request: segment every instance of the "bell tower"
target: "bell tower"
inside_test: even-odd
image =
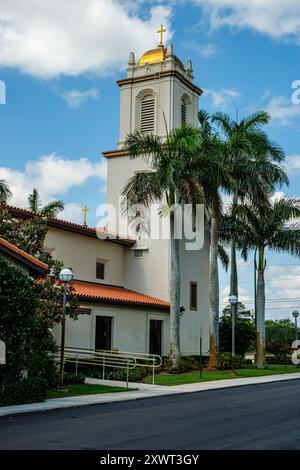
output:
[[[136,130],[145,133],[152,133],[164,139],[167,133],[186,124],[198,127],[199,98],[203,91],[194,82],[193,70],[191,61],[187,61],[186,65],[174,54],[172,45],[163,46],[164,27],[159,29],[160,41],[157,48],[145,52],[137,61],[133,52],[129,54],[127,77],[117,81],[120,91],[120,121],[119,136],[116,149],[103,152],[107,160],[107,201],[114,216],[110,219],[108,214],[107,226],[110,231],[124,234],[122,227],[118,223],[123,210],[120,206],[120,197],[127,181],[137,173],[149,170],[149,162],[142,158],[131,159],[124,147],[126,137]],[[206,239],[204,248],[196,252],[185,250],[185,239],[180,242],[181,260],[181,303],[185,308],[184,316],[187,321],[183,321],[181,333],[183,353],[194,354],[198,351],[200,326],[204,336],[208,338],[208,293],[209,245]],[[139,237],[137,233],[135,245],[125,250],[124,257],[124,287],[168,301],[170,297],[170,238],[152,235],[148,238]],[[201,300],[196,307],[191,304],[192,292]],[[148,318],[158,318],[148,311]],[[161,225],[168,219],[161,217]],[[207,340],[203,347],[208,348]]]
[[[184,66],[182,62],[173,52],[173,48],[170,43],[166,48],[163,44],[163,34],[166,30],[161,26],[160,31],[160,42],[157,48],[145,52],[136,63],[134,52],[129,53],[127,77],[116,82],[120,88],[120,126],[118,148],[121,149],[127,135],[137,129],[143,132],[152,132],[162,137],[171,130],[187,123],[197,127],[198,101],[203,91],[193,83],[194,78],[191,60]]]
[[[168,132],[185,124],[190,124],[194,127],[198,127],[198,120],[199,98],[202,93],[201,88],[194,84],[192,63],[189,59],[185,66],[175,54],[171,43],[166,48],[163,44],[163,33],[166,31],[162,25],[159,30],[160,42],[156,48],[145,52],[137,62],[134,53],[130,51],[126,78],[117,81],[120,91],[120,116],[119,137],[116,150],[102,152],[107,159],[107,202],[113,205],[118,211],[119,203],[119,197],[128,179],[138,171],[143,171],[147,169],[147,164],[141,159],[131,160],[124,149],[124,143],[128,134],[136,130],[146,133],[153,133],[164,138]],[[115,231],[116,227],[108,227]]]

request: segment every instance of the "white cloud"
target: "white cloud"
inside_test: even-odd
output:
[[[61,95],[71,109],[76,109],[87,102],[90,99],[97,99],[99,96],[99,92],[97,88],[90,88],[89,90],[83,91],[78,90],[74,89],[68,91],[64,91]]]
[[[267,301],[266,306],[267,310],[266,315],[269,318],[284,318],[288,317],[292,318],[291,314],[294,309],[300,309],[299,293],[300,289],[300,266],[291,265],[287,266],[281,265],[283,266],[271,266],[267,267],[266,276],[267,281],[266,284],[266,299]],[[293,260],[292,264],[296,262]]]
[[[280,191],[277,191],[272,195],[271,200],[274,202],[279,201],[286,196],[284,192]]]
[[[242,302],[245,306],[245,307],[249,309],[253,309],[253,301],[251,296],[246,289],[240,287],[239,290],[239,302]],[[223,288],[220,294],[220,309],[222,312],[225,307],[225,306],[229,304],[229,300],[230,286],[225,286],[227,287]]]
[[[38,189],[43,203],[46,203],[53,199],[66,195],[71,188],[80,186],[84,184],[91,178],[96,177],[104,183],[106,176],[106,162],[102,161],[94,163],[85,158],[81,158],[77,160],[71,160],[53,153],[41,157],[37,160],[27,162],[23,171],[0,166],[0,179],[5,179],[8,183],[11,189],[13,196],[10,203],[21,207],[26,207],[27,203],[27,198],[35,186]]]
[[[84,73],[90,72],[102,74],[125,65],[130,50],[134,51],[139,55],[154,45],[159,40],[154,36],[159,24],[163,23],[168,26],[172,10],[168,6],[159,5],[146,9],[144,5],[134,2],[119,0],[1,0],[0,17],[0,66],[17,68],[28,74],[44,78],[54,77],[62,74],[75,76]],[[167,32],[166,39],[171,38],[171,33]],[[143,18],[139,16],[142,12]]]
[[[76,203],[68,203],[67,205],[66,203],[64,210],[60,213],[59,218],[73,222],[81,224],[83,223],[83,216],[82,207],[80,204]]]
[[[300,155],[291,155],[293,156],[288,156],[286,160],[287,164],[287,166],[288,170],[297,171],[299,171],[300,169]]]
[[[280,125],[285,126],[290,124],[292,120],[300,115],[300,106],[292,104],[290,100],[283,96],[278,96],[273,98],[272,98],[267,107],[266,110],[271,116],[274,121]]]
[[[200,57],[206,58],[210,58],[216,56],[219,52],[217,46],[211,43],[209,44],[202,44],[198,43],[195,41],[189,41],[185,43],[184,42],[184,47],[189,50],[196,52]]]
[[[199,5],[204,8],[204,12],[208,15],[212,29],[227,26],[239,29],[244,28],[249,28],[261,33],[266,34],[274,38],[291,38],[297,41],[300,39],[300,4],[299,0],[264,0],[193,0],[194,3]]]
[[[218,108],[219,111],[225,110],[235,101],[241,96],[239,92],[233,89],[226,88],[222,88],[218,90],[212,89],[206,89],[205,91],[205,95],[209,97],[210,97],[212,104],[213,107]]]

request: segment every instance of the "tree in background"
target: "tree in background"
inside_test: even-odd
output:
[[[253,319],[254,316],[254,312],[250,310],[247,310],[245,306],[242,302],[238,302],[237,305],[237,318],[248,318]],[[223,310],[222,314],[224,315],[222,316],[231,316],[231,306],[229,303]]]
[[[256,327],[257,331],[256,340],[256,347],[257,367],[261,369],[266,367],[265,300],[265,276],[266,262],[265,253],[267,249],[280,253],[286,253],[291,255],[300,256],[300,230],[297,220],[300,216],[300,200],[293,198],[281,198],[271,200],[269,205],[259,206],[256,207],[250,204],[240,205],[236,210],[236,230],[241,230],[242,236],[240,239],[243,245],[242,250],[242,256],[246,257],[248,250],[256,248],[258,253],[257,274],[256,317]]]
[[[275,359],[276,363],[281,363],[285,362],[287,354],[291,353],[292,344],[295,339],[295,326],[293,322],[289,319],[281,319],[277,320],[266,320],[265,324],[266,328],[266,348],[267,352],[275,355]],[[298,337],[300,337],[300,332],[298,328]]]
[[[236,188],[233,193],[233,200],[230,209],[230,216],[234,218],[236,206],[246,199],[251,201],[253,205],[258,204],[268,204],[268,197],[271,191],[275,191],[275,185],[288,184],[288,178],[286,172],[280,165],[283,161],[285,157],[283,150],[275,143],[271,141],[267,135],[261,128],[270,122],[270,117],[268,113],[264,111],[259,111],[239,121],[234,121],[227,115],[223,113],[217,113],[212,117],[212,121],[217,124],[226,143],[229,156],[229,165],[236,184]],[[234,229],[226,232],[229,239],[231,252],[230,269],[230,294],[238,296],[238,280],[236,254],[238,241],[236,239]]]
[[[28,197],[28,209],[32,212],[41,214],[51,219],[55,218],[64,208],[64,202],[60,200],[55,200],[50,202],[44,206],[42,206],[40,197],[37,189],[35,187],[32,192]]]
[[[243,304],[239,301],[238,306],[238,314],[236,320],[236,336],[235,334],[236,342],[236,354],[243,356],[252,348],[255,346],[255,324],[253,320],[253,316],[251,311],[247,310]],[[220,351],[231,353],[232,349],[232,331],[231,310],[231,306],[229,305],[223,310],[223,314],[220,321]]]

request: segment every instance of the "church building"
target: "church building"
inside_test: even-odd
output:
[[[167,355],[169,350],[170,252],[170,240],[122,236],[121,231],[109,220],[99,239],[95,228],[56,219],[50,222],[45,247],[52,255],[74,271],[74,284],[80,303],[78,320],[67,319],[66,330],[66,346],[77,348],[102,349],[149,353]],[[160,45],[155,49],[145,52],[139,60],[135,59],[134,53],[129,54],[127,76],[117,82],[120,92],[120,127],[119,138],[115,149],[102,152],[107,161],[107,203],[113,206],[119,216],[121,193],[129,178],[137,172],[149,170],[149,166],[142,158],[130,159],[124,148],[125,137],[135,130],[154,133],[163,139],[167,132],[188,123],[196,127],[198,123],[199,98],[203,91],[195,84],[191,60],[185,66],[174,53],[171,44],[164,48],[161,37]],[[203,335],[203,354],[207,353],[209,345],[208,303],[209,237],[205,235],[204,246],[197,250],[187,250],[185,240],[180,240],[181,280],[181,350],[183,355],[199,355],[199,337]],[[30,217],[30,213],[22,209],[13,209],[19,217]],[[60,324],[53,331],[59,345],[60,339]]]

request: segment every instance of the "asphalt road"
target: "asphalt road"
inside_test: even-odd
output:
[[[234,388],[118,403],[88,406],[80,408],[19,415],[11,418],[5,417],[0,419],[0,449],[84,449],[97,450],[130,449],[141,450],[230,449],[300,449],[300,380],[294,380],[269,384],[246,386]]]

